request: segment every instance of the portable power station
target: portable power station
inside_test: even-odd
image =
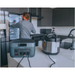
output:
[[[13,57],[23,57],[24,54],[25,56],[26,57],[33,57],[35,54],[35,41],[31,39],[22,39],[20,40],[16,40],[10,41],[10,56]]]

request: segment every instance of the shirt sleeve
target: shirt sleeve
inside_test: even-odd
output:
[[[20,22],[17,23],[10,26],[11,27],[20,28]]]
[[[36,33],[36,31],[32,23],[32,31],[30,32],[35,33]]]

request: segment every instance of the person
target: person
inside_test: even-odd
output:
[[[15,27],[20,29],[20,38],[25,39],[26,38],[27,39],[31,39],[30,34],[32,33],[30,32],[35,33],[36,33],[36,31],[33,25],[29,20],[30,20],[28,12],[24,12],[22,15],[22,18],[23,20],[13,25],[11,25],[11,27]]]

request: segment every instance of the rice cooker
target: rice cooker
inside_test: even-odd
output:
[[[56,55],[60,52],[60,38],[58,38],[56,34],[51,33],[51,34],[46,35],[43,41],[42,42],[42,49],[44,50],[42,50],[45,54]]]

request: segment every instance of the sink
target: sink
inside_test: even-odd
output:
[[[60,45],[60,48],[69,49],[72,45],[72,39],[68,38],[63,40],[62,41]]]
[[[63,42],[60,44],[60,48],[69,49],[71,47],[72,43],[67,42]]]

